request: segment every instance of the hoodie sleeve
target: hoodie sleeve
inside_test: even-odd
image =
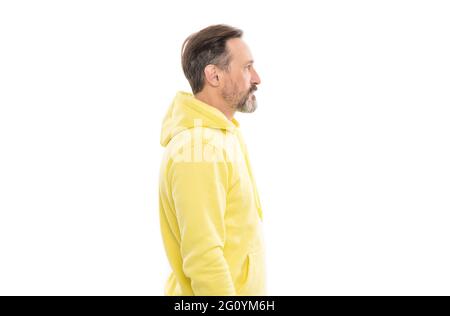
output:
[[[225,226],[224,219],[226,204],[227,180],[227,167],[225,162],[175,162],[172,166],[172,194],[174,202],[176,215],[180,231],[180,244],[183,263],[183,270],[185,274],[191,281],[191,285],[194,295],[203,296],[213,295],[222,296],[236,294],[229,268],[223,252],[225,240]]]

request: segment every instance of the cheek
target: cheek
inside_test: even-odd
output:
[[[245,84],[250,90],[250,88],[252,85],[252,74],[251,76],[250,72],[247,72],[246,76],[245,77]]]
[[[243,74],[240,79],[241,85],[243,88],[247,88],[248,89],[251,84],[251,75],[247,72]]]
[[[244,71],[242,72],[241,72],[231,78],[235,84],[236,87],[242,92],[247,92],[251,87],[251,76],[249,72],[248,71]]]

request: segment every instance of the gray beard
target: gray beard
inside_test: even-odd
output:
[[[236,108],[236,109],[238,112],[247,113],[253,113],[255,110],[256,112],[257,106],[258,106],[256,97],[253,94],[250,98],[248,94],[245,99],[244,97],[238,104]]]
[[[245,94],[242,98],[238,99],[238,95],[234,91],[238,90],[237,89],[231,90],[229,93],[226,88],[226,90],[222,91],[222,97],[237,111],[244,113],[251,113],[255,111],[257,107],[257,101],[255,96],[253,95],[250,99],[250,93],[251,93],[257,90],[256,86],[255,86],[251,89]]]

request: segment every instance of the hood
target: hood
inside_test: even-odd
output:
[[[176,95],[163,120],[161,132],[160,143],[165,148],[172,138],[184,130],[192,128],[195,126],[195,120],[201,119],[202,127],[227,130],[232,132],[239,127],[239,123],[233,117],[231,122],[220,110],[195,98],[193,94],[179,90]]]

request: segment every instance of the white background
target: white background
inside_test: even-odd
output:
[[[236,114],[246,140],[263,205],[269,295],[413,295],[450,294],[450,193],[450,43],[450,9],[447,1],[137,1],[4,1],[0,2],[0,295],[162,295],[169,268],[161,242],[158,212],[158,177],[162,150],[159,140],[162,119],[177,90],[191,91],[180,67],[180,45],[188,35],[211,24],[226,23],[243,29],[262,81],[257,93],[260,108],[253,114]]]

